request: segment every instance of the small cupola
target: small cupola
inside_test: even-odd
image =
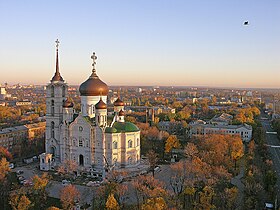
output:
[[[124,120],[125,114],[123,110],[121,110],[118,114],[118,122],[126,122]]]
[[[124,106],[124,102],[118,97],[116,101],[114,102],[114,106]]]
[[[99,102],[95,105],[95,109],[107,109],[107,107],[106,103],[103,102],[102,98],[100,98]]]

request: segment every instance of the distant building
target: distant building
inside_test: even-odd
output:
[[[32,102],[30,101],[18,101],[14,104],[17,106],[25,106],[32,105]]]
[[[9,94],[7,94],[5,87],[0,87],[0,100],[4,100],[5,98],[9,98],[12,96]]]
[[[242,125],[236,125],[210,124],[192,124],[190,123],[188,128],[187,130],[187,134],[189,138],[191,138],[195,136],[207,135],[212,134],[233,135],[239,135],[244,142],[248,142],[251,140],[252,136],[252,126],[246,124]]]
[[[209,121],[210,124],[221,125],[227,125],[231,124],[232,120],[233,120],[233,116],[229,114],[225,113],[220,114],[222,115],[216,116]]]
[[[155,114],[157,115],[163,113],[167,114],[170,113],[174,114],[176,113],[176,109],[174,108],[173,108],[166,106],[155,106],[157,107],[153,107],[154,111]]]
[[[41,123],[28,124],[24,126],[28,129],[28,139],[31,140],[35,138],[44,138],[45,134],[46,126],[46,122],[39,122]]]
[[[21,141],[27,138],[28,131],[27,127],[23,126],[18,126],[7,128],[0,130],[0,146],[5,148],[9,150],[10,151],[12,151],[13,147],[16,145],[21,143]]]
[[[32,140],[35,138],[43,138],[45,134],[46,123],[45,122],[41,122],[39,123],[29,124],[7,128],[0,130],[0,146],[1,146],[7,149],[11,152],[12,152],[15,145],[21,144],[22,141],[26,139],[28,140]]]
[[[165,131],[169,133],[170,134],[175,134],[180,132],[184,132],[181,130],[184,129],[181,122],[175,121],[176,122],[164,121],[160,121],[158,124],[158,129],[161,131]]]

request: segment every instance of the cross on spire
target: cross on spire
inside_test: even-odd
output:
[[[60,43],[58,39],[55,41],[56,45],[56,49],[58,50],[59,44]]]
[[[92,68],[93,66],[92,72],[94,75],[95,76],[96,76],[95,63],[96,65],[97,55],[96,57],[95,53],[94,51],[91,57],[92,61],[93,59]]]
[[[58,51],[59,43],[60,43],[58,39],[55,41],[56,45],[56,69],[55,74],[52,79],[51,81],[53,82],[54,81],[62,81],[62,82],[64,81],[59,72],[59,64]]]

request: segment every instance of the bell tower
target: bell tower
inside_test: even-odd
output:
[[[66,99],[68,95],[68,86],[60,74],[59,69],[59,61],[58,52],[59,42],[60,41],[56,40],[56,69],[55,73],[50,82],[46,87],[46,142],[45,140],[46,148],[46,153],[51,153],[55,161],[60,161],[60,125],[63,119],[63,104]]]

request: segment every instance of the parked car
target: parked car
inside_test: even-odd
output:
[[[13,169],[14,168],[14,164],[12,163],[10,163],[9,166],[10,169]]]
[[[62,184],[63,186],[67,186],[67,185],[71,184],[71,182],[67,180],[62,180]]]
[[[23,170],[17,170],[16,174],[17,172],[17,175],[19,175],[24,173]]]
[[[274,205],[271,203],[265,203],[265,210],[274,209]]]

